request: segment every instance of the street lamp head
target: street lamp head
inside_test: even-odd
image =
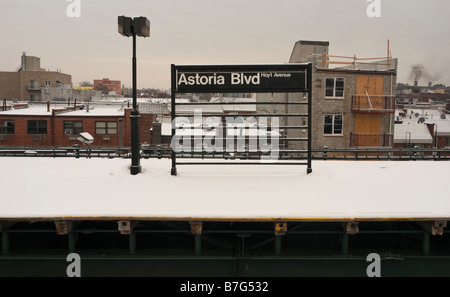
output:
[[[150,24],[149,20],[145,17],[137,17],[133,19],[129,17],[122,16],[118,16],[118,31],[121,35],[129,37],[134,35],[135,33],[137,36],[144,37],[150,37]]]
[[[134,18],[134,32],[137,36],[144,37],[150,37],[150,21],[145,17],[138,17]]]
[[[118,18],[118,32],[122,35],[128,37],[133,36],[132,24],[132,20],[130,17],[120,16]]]

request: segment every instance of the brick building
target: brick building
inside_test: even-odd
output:
[[[20,67],[14,72],[10,72],[0,71],[0,99],[4,99],[11,100],[15,99],[23,101],[41,101],[41,93],[43,88],[55,88],[64,85],[72,85],[72,79],[70,75],[62,73],[59,71],[47,71],[40,67],[40,58],[28,56],[23,52]]]
[[[71,146],[75,144],[81,144],[77,139],[78,133],[87,132],[94,137],[94,141],[90,146],[95,147],[131,147],[131,127],[130,120],[131,108],[122,109],[116,106],[107,108],[99,107],[94,108],[84,105],[62,106],[53,104],[28,105],[28,104],[8,106],[4,112],[4,106],[0,110],[0,147],[58,147]],[[149,134],[154,118],[153,114],[143,112],[140,116],[140,139],[142,144],[151,140]]]
[[[94,89],[97,90],[101,91],[106,94],[112,91],[116,93],[117,95],[121,95],[122,90],[121,89],[121,81],[111,80],[107,78],[103,78],[102,80],[94,80]]]

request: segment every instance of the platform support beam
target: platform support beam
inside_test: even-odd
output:
[[[280,255],[281,253],[282,240],[282,236],[286,236],[285,235],[287,231],[287,223],[285,222],[278,222],[280,223],[275,223],[274,227],[275,237],[275,253],[276,255]]]
[[[74,232],[70,232],[66,235],[68,235],[68,243],[69,253],[74,253],[76,250],[76,233]]]
[[[9,244],[9,233],[6,231],[2,231],[2,253],[5,255],[9,254],[10,247]]]
[[[136,234],[135,232],[131,232],[129,235],[129,254],[132,255],[136,254]]]
[[[341,235],[341,253],[344,254],[348,254],[349,240],[349,234],[345,232],[344,231]]]
[[[422,250],[424,255],[429,255],[430,251],[430,233],[428,232],[423,232],[422,245]]]
[[[202,246],[202,230],[203,224],[202,222],[192,221],[193,222],[189,222],[190,226],[191,232],[194,236],[194,240],[195,252],[196,255],[200,255],[201,254]]]

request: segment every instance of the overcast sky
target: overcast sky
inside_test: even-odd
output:
[[[105,78],[120,80],[127,86],[131,86],[131,69],[132,39],[121,36],[117,30],[117,19],[119,15],[147,17],[151,23],[151,38],[138,38],[138,88],[170,88],[170,64],[256,64],[288,62],[294,43],[299,40],[330,41],[330,54],[335,55],[366,57],[386,57],[388,38],[393,57],[399,59],[398,81],[411,84],[414,80],[410,76],[412,65],[423,64],[425,71],[419,83],[426,84],[430,81],[450,85],[450,0],[381,0],[381,18],[369,18],[365,12],[371,3],[366,0],[124,0],[81,0],[81,17],[70,18],[66,11],[71,2],[67,0],[0,0],[0,38],[1,42],[0,71],[15,71],[20,64],[21,52],[41,58],[41,67],[51,70],[59,69],[63,72],[71,75],[74,86],[83,81]]]

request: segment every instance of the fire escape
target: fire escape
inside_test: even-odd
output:
[[[356,114],[365,115],[363,114],[369,115],[393,114],[395,111],[395,96],[387,95],[352,95],[352,112]],[[392,147],[394,135],[393,133],[362,133],[352,132],[350,135],[350,147]],[[381,121],[381,118],[377,121]]]

